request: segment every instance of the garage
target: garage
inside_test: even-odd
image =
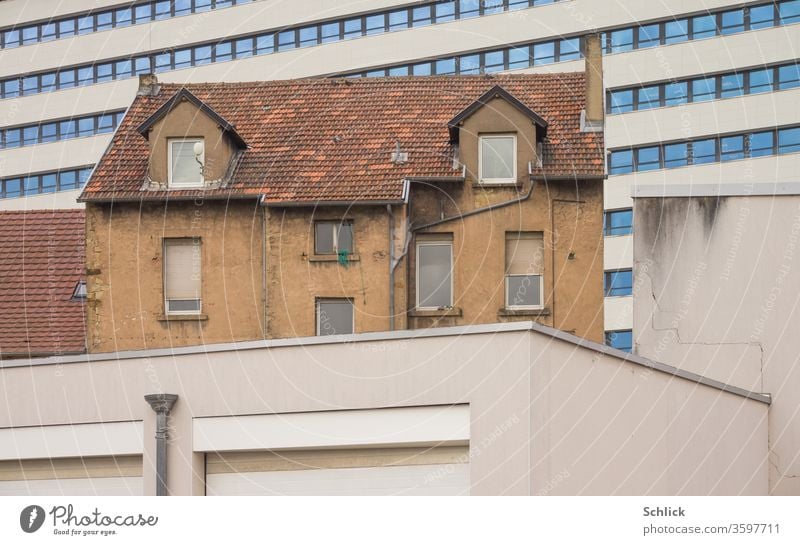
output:
[[[0,460],[0,496],[20,496],[29,495],[42,496],[139,495],[143,495],[142,464],[142,456],[106,457],[68,458],[21,460]]]
[[[206,457],[206,495],[469,495],[469,455],[467,446],[430,446],[425,447],[305,450],[268,452],[209,453]]]

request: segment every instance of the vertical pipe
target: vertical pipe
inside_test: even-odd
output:
[[[156,445],[156,496],[165,496],[169,495],[167,484],[167,451],[168,429],[168,418],[170,410],[176,401],[178,396],[174,394],[165,394],[151,394],[145,395],[145,399],[156,414],[156,429],[155,433]]]
[[[391,204],[387,205],[388,221],[389,253],[389,325],[390,323],[389,331],[395,331],[395,290],[394,273],[395,269],[394,256],[395,251],[394,242],[394,218]]]

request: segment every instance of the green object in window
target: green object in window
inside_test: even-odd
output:
[[[347,250],[339,250],[337,253],[338,259],[338,263],[343,266],[347,266],[348,262],[348,256],[349,254]]]

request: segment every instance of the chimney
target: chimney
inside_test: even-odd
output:
[[[581,131],[586,132],[602,132],[604,125],[604,117],[605,113],[604,106],[603,65],[600,34],[596,32],[585,36],[585,71],[586,93],[586,109],[582,112],[581,121]]]
[[[137,96],[157,96],[161,90],[156,75],[152,73],[139,74],[139,87],[137,91]]]

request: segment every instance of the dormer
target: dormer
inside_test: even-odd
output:
[[[217,188],[225,185],[240,155],[247,145],[232,125],[205,103],[189,91],[184,88],[179,91],[143,123],[137,129],[149,142],[149,160],[146,187],[159,190],[170,189],[180,190]]]
[[[529,165],[537,166],[540,156],[540,144],[545,137],[548,124],[544,119],[503,88],[497,85],[485,93],[456,116],[448,124],[451,143],[457,146],[460,161],[466,168],[467,180],[484,185],[519,185],[529,179]]]

